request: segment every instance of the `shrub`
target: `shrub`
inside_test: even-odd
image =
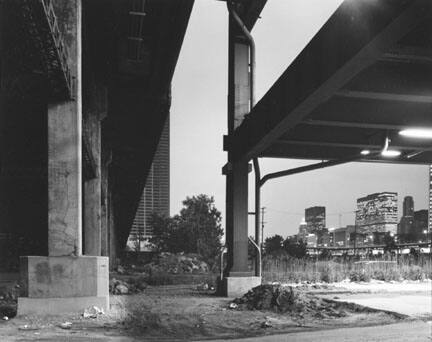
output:
[[[367,272],[363,271],[352,271],[349,276],[350,281],[357,282],[369,282],[371,279],[370,275]]]
[[[312,258],[308,257],[300,259],[291,257],[285,253],[282,254],[266,256],[263,261],[263,272],[264,280],[269,281],[275,281],[291,283],[298,283],[303,281],[316,282],[320,281],[325,282],[337,282],[347,278],[353,281],[370,281],[370,279],[374,279],[386,281],[398,281],[403,279],[412,280],[422,280],[426,278],[432,279],[432,263],[429,255],[422,255],[416,259],[412,256],[400,257],[398,262],[390,260],[367,260],[359,262],[354,262],[353,258],[336,257],[328,261],[318,261]]]
[[[412,265],[413,266],[406,267],[406,266],[402,268],[402,274],[404,279],[413,280],[423,280],[426,278],[425,274],[420,266]]]

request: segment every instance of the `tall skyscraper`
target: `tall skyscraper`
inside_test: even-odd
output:
[[[306,240],[306,238],[308,234],[307,225],[307,224],[304,218],[303,218],[299,226],[298,237],[298,239],[303,241],[304,243]]]
[[[140,201],[129,237],[129,246],[133,243],[137,244],[137,238],[141,241],[145,240],[151,237],[153,233],[152,228],[149,224],[150,217],[154,213],[169,216],[170,187],[169,178],[170,178],[169,165],[170,156],[169,141],[169,117],[168,117],[162,132],[153,161],[146,182]]]
[[[305,209],[305,218],[309,233],[314,233],[318,231],[323,230],[326,226],[326,212],[325,207],[321,206],[316,206]]]
[[[407,196],[404,198],[403,207],[403,216],[413,216],[414,214],[414,201],[412,196]]]
[[[398,226],[398,233],[400,236],[401,240],[405,240],[410,233],[412,233],[414,225],[414,202],[412,197],[407,195],[404,199],[403,206],[403,215]]]
[[[412,235],[411,233],[413,242],[421,241],[421,240],[425,241],[429,237],[427,233],[428,221],[428,210],[419,210],[414,212],[414,221]]]
[[[356,224],[359,233],[368,234],[383,234],[388,232],[394,234],[397,232],[398,212],[397,193],[393,192],[382,192],[368,195],[364,197],[357,199]]]
[[[329,243],[329,236],[328,231],[326,228],[326,212],[325,207],[321,206],[316,206],[305,209],[305,218],[307,225],[307,229],[308,233],[316,235],[317,240],[316,242],[318,246],[327,246]]]

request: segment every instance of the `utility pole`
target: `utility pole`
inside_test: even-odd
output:
[[[261,244],[263,247],[264,241],[264,226],[265,224],[264,219],[265,211],[266,207],[261,207]],[[262,247],[261,249],[263,249]]]

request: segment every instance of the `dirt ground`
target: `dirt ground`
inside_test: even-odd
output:
[[[261,311],[257,310],[247,311],[229,308],[232,299],[218,297],[208,292],[198,290],[193,286],[160,286],[156,287],[148,287],[143,293],[126,296],[112,296],[110,312],[94,318],[84,318],[80,315],[69,315],[50,317],[22,317],[0,322],[0,341],[135,341],[172,341],[217,339],[225,339],[276,334],[287,332],[312,331],[344,327],[383,325],[402,321],[406,318],[390,313],[350,306],[335,306],[336,310],[344,310],[342,317],[327,317],[322,315],[302,317],[288,313],[283,314],[272,311]],[[61,324],[67,322],[73,323],[67,329],[62,328]]]

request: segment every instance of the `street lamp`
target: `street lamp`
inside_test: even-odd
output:
[[[384,157],[390,157],[390,158],[394,157],[398,157],[401,153],[401,152],[397,150],[393,150],[389,149],[390,138],[386,137],[384,146],[381,152],[381,155]]]

